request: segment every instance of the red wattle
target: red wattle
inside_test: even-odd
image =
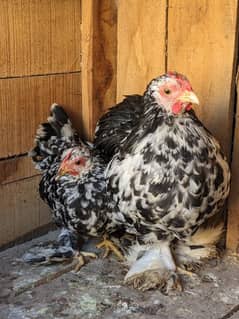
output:
[[[182,103],[180,102],[175,103],[172,107],[172,112],[175,114],[177,114],[182,111]]]

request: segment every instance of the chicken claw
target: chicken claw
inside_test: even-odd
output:
[[[82,267],[83,266],[86,264],[86,258],[84,257],[93,258],[97,258],[97,255],[94,253],[82,251],[80,252],[75,256],[74,255],[74,259],[77,259],[78,261],[78,262],[75,267],[74,270],[76,272],[78,272]]]
[[[177,267],[177,272],[183,275],[190,276],[188,277],[193,278],[197,277],[199,276],[195,273],[191,271],[189,271],[185,269],[178,266]]]
[[[111,251],[122,261],[126,259],[124,257],[123,255],[114,243],[108,239],[106,235],[103,236],[103,241],[102,241],[95,247],[100,248],[104,248],[105,250],[103,255],[103,259],[104,258],[108,257]]]

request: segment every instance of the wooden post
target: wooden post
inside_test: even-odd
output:
[[[94,9],[94,0],[82,0],[82,19],[81,38],[82,70],[82,105],[82,110],[83,130],[84,134],[89,137],[92,135],[93,128],[92,125],[93,99],[93,31]]]
[[[116,102],[116,64],[117,54],[116,50],[117,46],[117,9],[115,1],[101,0],[82,0],[82,87],[82,106],[83,126],[85,135],[89,138],[92,138],[97,120],[104,110]]]
[[[232,165],[231,168],[232,173],[231,190],[229,199],[228,212],[227,236],[227,248],[235,252],[239,253],[239,94],[239,80],[237,76],[237,111],[235,121],[235,127],[233,147]],[[239,74],[239,68],[238,70],[238,76]]]

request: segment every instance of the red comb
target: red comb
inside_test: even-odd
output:
[[[72,155],[73,149],[72,149],[64,158],[62,162],[63,163],[65,163],[71,156]]]
[[[192,90],[192,88],[187,78],[182,74],[178,73],[175,71],[170,71],[166,73],[170,76],[171,76],[175,77],[177,80],[185,90],[190,90],[188,91]]]

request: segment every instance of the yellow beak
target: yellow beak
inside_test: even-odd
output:
[[[190,103],[194,104],[199,105],[199,100],[195,93],[191,91],[186,91],[177,99],[180,101],[184,103]]]
[[[59,178],[67,173],[67,170],[63,168],[60,168],[55,179],[55,180],[59,180]]]

